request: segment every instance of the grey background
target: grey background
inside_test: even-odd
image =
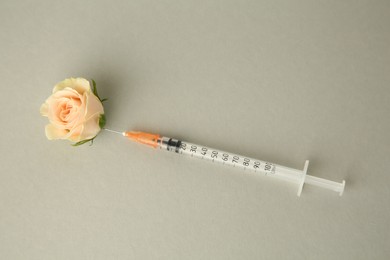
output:
[[[0,259],[389,259],[390,177],[389,173],[390,49],[390,1],[24,1],[2,0],[0,4],[0,88],[1,92],[0,169]],[[153,132],[301,169],[305,160],[310,158],[309,174],[336,181],[347,180],[347,186],[342,198],[333,192],[306,186],[300,199],[296,195],[297,186],[260,176],[246,174],[239,170],[140,146],[116,135],[101,133],[92,146],[72,147],[65,141],[49,142],[43,133],[47,120],[39,115],[39,108],[57,82],[73,75],[95,79],[102,97],[110,98],[105,107],[109,127],[118,130],[134,129]]]

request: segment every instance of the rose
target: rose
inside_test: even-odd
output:
[[[54,87],[52,95],[43,103],[40,109],[40,115],[48,117],[50,123],[45,128],[46,137],[50,140],[61,139],[65,139],[81,144],[94,139],[104,125],[105,121],[103,105],[97,93],[94,80],[92,90],[89,81],[83,78],[69,78],[59,83]]]

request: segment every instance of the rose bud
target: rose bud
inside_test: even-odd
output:
[[[45,131],[46,135],[49,140],[66,139],[71,141],[78,145],[93,140],[104,126],[105,122],[104,111],[102,102],[97,93],[95,82],[92,81],[93,87],[92,89],[89,81],[83,78],[69,78],[59,83],[54,87],[52,95],[43,103],[40,109],[41,115],[48,117],[50,123],[46,126]]]

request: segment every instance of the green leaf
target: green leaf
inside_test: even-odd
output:
[[[106,118],[104,114],[101,114],[99,120],[99,126],[102,130],[103,129],[106,123]]]
[[[78,146],[82,145],[88,142],[91,142],[92,145],[93,141],[94,138],[90,138],[92,139],[83,140],[78,142],[74,144],[71,145],[76,147],[77,146]]]
[[[105,98],[100,101],[103,102],[104,102],[108,100],[108,98]]]

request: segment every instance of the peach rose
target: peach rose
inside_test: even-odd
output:
[[[105,122],[103,105],[97,94],[95,84],[92,91],[89,81],[83,78],[69,78],[59,83],[54,87],[52,95],[41,106],[40,111],[41,115],[48,117],[50,123],[46,126],[45,131],[46,135],[49,140],[62,139],[67,139],[74,142],[80,142],[93,139],[99,133]]]

